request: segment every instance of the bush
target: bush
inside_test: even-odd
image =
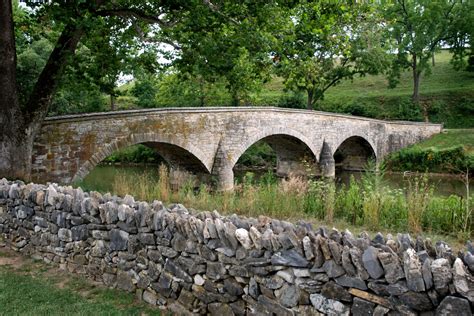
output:
[[[466,170],[466,168],[473,169],[474,167],[474,157],[467,155],[463,147],[461,146],[440,150],[436,150],[431,148],[423,149],[416,146],[403,149],[389,156],[387,163],[388,168],[394,171],[403,171],[434,172],[452,172],[458,170]]]

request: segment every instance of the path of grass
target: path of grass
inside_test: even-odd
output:
[[[134,295],[122,291],[106,288],[87,280],[84,276],[73,276],[41,262],[21,257],[17,254],[0,246],[0,297],[0,315],[160,315],[160,310],[151,308],[142,302],[138,302]]]

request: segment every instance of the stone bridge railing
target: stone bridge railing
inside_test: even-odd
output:
[[[424,313],[440,315],[472,315],[474,302],[473,249],[469,246],[468,252],[456,254],[443,242],[431,244],[430,240],[412,239],[406,233],[395,236],[378,234],[372,239],[364,233],[357,237],[347,231],[342,233],[324,228],[314,229],[307,223],[294,224],[265,217],[257,219],[234,216],[224,217],[215,212],[196,212],[188,210],[181,205],[173,205],[168,208],[158,201],[151,203],[137,202],[130,196],[122,198],[52,184],[48,186],[7,181],[0,181],[0,233],[10,247],[22,253],[54,263],[71,272],[85,274],[109,286],[136,293],[145,301],[153,305],[166,304],[172,310],[179,307],[179,314],[246,315],[317,315],[321,313],[332,315],[415,315]]]

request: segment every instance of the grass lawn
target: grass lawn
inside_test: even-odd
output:
[[[441,150],[458,146],[462,146],[468,155],[474,155],[474,129],[447,129],[443,133],[436,135],[425,141],[413,146],[423,149],[431,148],[437,150]]]
[[[10,250],[0,246],[0,315],[161,315],[159,310],[137,300],[134,295],[126,292],[107,288],[88,280],[83,276],[69,274],[45,263],[22,257]]]

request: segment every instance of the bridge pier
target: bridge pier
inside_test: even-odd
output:
[[[335,178],[335,161],[328,144],[324,141],[323,146],[321,152],[320,158],[320,162],[321,176],[329,178]]]
[[[216,187],[218,191],[232,191],[234,187],[234,173],[232,169],[233,168],[217,168],[216,173],[215,171],[214,175],[216,178]]]

